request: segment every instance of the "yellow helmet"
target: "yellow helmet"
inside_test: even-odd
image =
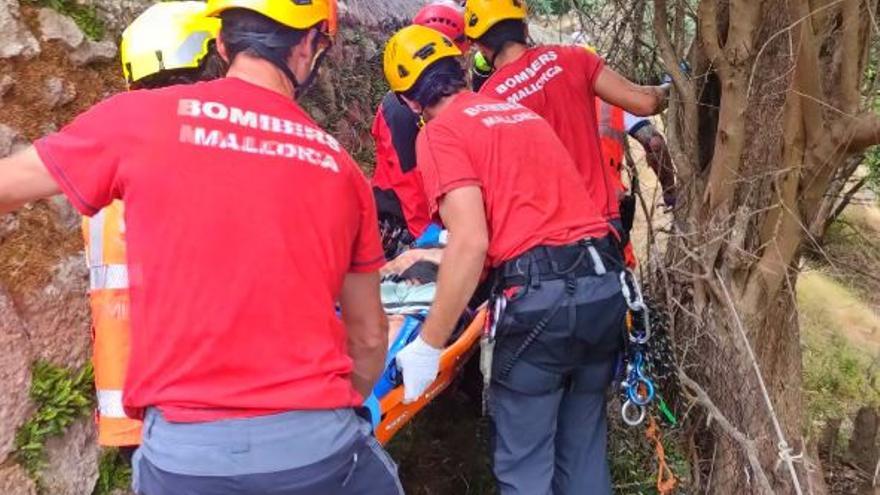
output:
[[[408,91],[414,86],[423,72],[435,62],[444,58],[461,56],[462,52],[450,39],[434,29],[419,25],[410,25],[397,32],[387,43],[384,54],[384,72],[392,91],[399,93]]]
[[[120,52],[124,76],[129,84],[166,70],[197,68],[209,51],[210,41],[215,39],[220,29],[220,21],[206,16],[206,3],[197,1],[173,1],[160,3],[151,6],[133,21],[123,32],[121,41]]]
[[[465,35],[471,39],[479,39],[492,27],[502,21],[509,20],[525,20],[527,15],[526,0],[467,0],[465,8]]]
[[[338,26],[338,13],[337,0],[208,0],[208,16],[217,16],[229,9],[241,8],[253,11],[263,15],[281,24],[294,29],[303,30],[314,27],[322,22],[327,22],[326,35],[335,36]]]

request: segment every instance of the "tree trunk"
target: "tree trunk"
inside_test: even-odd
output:
[[[878,427],[880,427],[880,417],[876,408],[868,407],[861,407],[858,412],[854,420],[853,433],[849,443],[848,454],[850,461],[866,472],[873,473],[875,467],[878,461]]]
[[[820,453],[830,462],[832,462],[837,449],[842,421],[840,418],[832,418],[827,420],[824,428],[822,431],[821,437],[818,448]]]
[[[699,8],[699,46],[690,63],[698,77],[691,79],[678,68],[675,52],[668,38],[665,1],[655,0],[655,29],[660,53],[677,91],[674,126],[681,193],[664,265],[660,270],[667,287],[685,391],[707,416],[696,442],[703,455],[699,466],[712,493],[797,493],[815,486],[797,455],[809,456],[801,436],[803,421],[802,373],[796,290],[800,252],[832,179],[846,159],[880,138],[880,121],[871,114],[861,114],[860,86],[870,35],[868,8],[877,11],[876,2],[864,0],[701,0]]]

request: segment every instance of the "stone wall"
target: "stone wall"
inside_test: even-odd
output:
[[[0,417],[0,494],[37,494],[38,487],[17,462],[14,454],[16,433],[35,411],[29,396],[32,363],[41,360],[75,370],[87,362],[90,352],[90,334],[86,292],[87,274],[83,260],[79,216],[64,198],[34,203],[12,214],[0,216]],[[141,0],[97,0],[92,3],[106,25],[107,40],[90,40],[72,19],[49,9],[22,5],[16,0],[0,0],[0,157],[5,156],[67,123],[77,114],[124,87],[116,54],[116,38],[120,30],[151,2]],[[387,33],[413,14],[421,2],[417,0],[352,0],[342,4],[343,26],[340,38],[327,59],[319,82],[303,103],[321,124],[333,132],[367,170],[371,169],[373,148],[369,133],[374,109],[385,89],[381,74],[381,53]],[[46,442],[47,464],[39,476],[43,493],[79,495],[91,493],[98,475],[99,452],[95,444],[95,431],[90,417],[85,416],[72,425],[65,434]]]

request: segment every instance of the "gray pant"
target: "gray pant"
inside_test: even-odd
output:
[[[398,478],[396,465],[373,437],[367,434],[370,426],[349,410],[296,412],[264,417],[191,424],[178,424],[167,422],[154,410],[150,410],[145,422],[143,444],[133,457],[133,489],[139,495],[398,495],[404,494]]]
[[[489,403],[493,432],[493,459],[494,471],[501,495],[576,495],[603,495],[611,493],[611,483],[607,460],[606,390],[614,365],[613,360],[606,363],[585,366],[574,373],[568,386],[536,395],[520,393],[497,383],[491,386]]]
[[[622,347],[623,323],[626,306],[620,290],[619,272],[612,271],[603,276],[578,277],[574,296],[566,296],[566,282],[558,280],[529,284],[509,302],[497,330],[492,382],[489,391],[489,411],[492,421],[493,462],[495,474],[501,495],[604,495],[612,493],[607,456],[606,391],[612,380],[617,357]],[[530,340],[535,328],[543,326],[543,320],[549,321],[536,339]],[[556,303],[561,299],[566,302],[560,306]]]

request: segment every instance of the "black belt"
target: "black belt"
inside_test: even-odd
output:
[[[619,247],[612,234],[599,239],[587,238],[568,245],[560,246],[537,246],[511,260],[507,261],[497,268],[496,273],[500,289],[525,285],[539,281],[557,280],[569,277],[580,277],[597,275],[604,271],[620,269],[623,265]],[[598,254],[598,261],[591,252]]]

